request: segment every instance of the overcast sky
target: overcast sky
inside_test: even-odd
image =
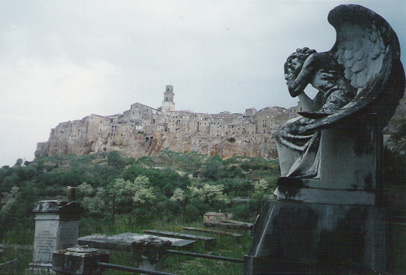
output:
[[[18,157],[32,161],[37,142],[48,140],[51,129],[61,122],[80,119],[91,114],[110,115],[127,111],[132,103],[139,102],[156,108],[161,105],[165,85],[174,85],[176,109],[210,113],[217,113],[222,111],[241,112],[250,107],[260,109],[269,106],[291,107],[297,102],[289,96],[283,76],[283,65],[287,56],[297,48],[306,46],[321,51],[328,51],[335,43],[335,30],[327,21],[328,12],[337,5],[350,2],[344,1],[240,1],[235,0],[149,1],[90,1],[86,0],[68,1],[2,0],[0,4],[0,123],[2,130],[0,137],[0,165],[13,165]],[[370,8],[384,17],[397,32],[404,52],[406,43],[406,1],[351,1]]]

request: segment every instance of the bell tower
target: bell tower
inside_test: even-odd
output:
[[[164,94],[164,101],[163,99],[161,110],[164,112],[168,112],[175,111],[174,95],[173,90],[173,86],[171,85],[167,85]]]

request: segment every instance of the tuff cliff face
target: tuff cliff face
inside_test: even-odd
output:
[[[110,116],[91,115],[79,120],[64,122],[52,129],[48,142],[38,142],[35,157],[39,157],[47,155],[51,156],[70,153],[80,155],[108,151],[119,151],[128,156],[137,157],[154,155],[166,148],[176,152],[189,152],[193,151],[209,155],[218,155],[224,158],[236,156],[261,157],[271,159],[277,157],[275,141],[272,136],[275,131],[289,119],[296,116],[300,106],[285,109],[280,107],[268,107],[258,111],[253,108],[247,109],[244,114],[240,113],[234,114],[223,112],[219,114],[206,114],[178,111],[163,111],[149,107],[139,103],[131,104],[131,109],[121,114]],[[398,111],[384,132],[388,136],[397,129],[399,117],[404,117],[406,102],[404,98],[399,106]]]
[[[276,157],[276,148],[271,134],[249,135],[248,134],[225,137],[193,136],[186,134],[177,133],[173,134],[158,134],[146,137],[145,134],[135,133],[130,137],[117,140],[110,137],[96,137],[93,139],[84,139],[80,140],[69,137],[61,138],[51,137],[49,142],[39,143],[35,155],[38,157],[46,155],[54,156],[53,155],[73,153],[78,155],[87,154],[94,152],[113,151],[119,151],[128,156],[137,157],[154,155],[166,148],[172,151],[185,153],[193,151],[209,155],[218,155],[224,158],[228,158],[236,156],[263,157],[267,159],[271,159]]]
[[[130,109],[122,114],[107,116],[91,115],[79,120],[64,122],[52,129],[48,142],[39,142],[34,156],[39,157],[47,155],[51,156],[70,153],[80,155],[94,152],[115,151],[120,151],[127,156],[138,157],[156,154],[165,148],[177,152],[189,152],[193,151],[209,155],[218,155],[224,158],[236,156],[262,157],[269,159],[276,157],[276,147],[272,135],[276,130],[290,118],[296,115],[297,108],[286,109],[279,107],[268,107],[258,111],[253,108],[247,109],[245,113],[236,113],[223,112],[219,114],[206,114],[178,111],[163,111],[149,107],[139,103],[134,103]]]

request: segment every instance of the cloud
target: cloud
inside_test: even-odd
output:
[[[0,140],[0,145],[2,149],[2,160],[9,155],[15,156],[9,162],[21,157],[29,159],[33,157],[36,142],[47,140],[51,128],[55,127],[60,122],[81,118],[93,112],[103,112],[103,106],[108,105],[108,96],[114,88],[111,79],[118,79],[117,74],[118,70],[108,63],[101,61],[89,61],[82,65],[75,64],[69,60],[61,58],[52,62],[44,62],[34,59],[20,59],[8,66],[0,66],[0,75],[3,91],[0,95],[0,121],[4,130]]]
[[[43,119],[51,117],[54,119],[65,119],[75,115],[82,115],[88,113],[90,109],[98,110],[107,100],[106,96],[113,88],[111,79],[116,79],[118,70],[112,65],[101,60],[95,61],[90,61],[83,64],[76,64],[69,60],[63,58],[44,63],[40,60],[22,58],[6,67],[0,67],[0,73],[2,80],[3,89],[9,92],[0,94],[0,109],[9,116],[14,114],[18,117],[28,117],[31,119]]]

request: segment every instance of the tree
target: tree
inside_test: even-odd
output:
[[[176,202],[183,202],[185,199],[185,193],[182,189],[178,188],[174,191],[174,192],[171,198],[170,199],[171,201]]]
[[[93,187],[89,184],[85,182],[82,183],[82,184],[78,186],[78,191],[80,195],[84,197],[87,196],[91,196],[94,192],[94,191]]]
[[[174,202],[178,202],[182,204],[182,215],[184,221],[185,219],[186,199],[186,195],[184,191],[182,189],[178,188],[173,192],[172,198],[171,196],[170,201]]]
[[[10,219],[13,213],[14,212],[18,202],[19,192],[19,188],[15,186],[13,187],[12,187],[10,191],[5,197],[3,200],[3,205],[1,206],[0,213],[0,237],[5,233],[12,223]]]
[[[133,207],[130,207],[134,204],[141,205],[152,202],[156,197],[151,186],[148,178],[144,176],[138,176],[133,181],[125,180],[121,178],[116,179],[113,184],[111,188],[110,193],[114,195],[117,206],[120,206],[122,210],[127,211]]]
[[[78,194],[82,196],[81,204],[90,214],[95,215],[99,215],[105,213],[106,209],[107,209],[108,195],[107,191],[103,188],[94,188],[89,184],[85,182],[78,186]]]
[[[106,204],[107,198],[107,193],[104,188],[99,187],[101,188],[97,188],[97,189],[94,196],[92,197],[84,197],[82,200],[82,206],[89,211],[90,214],[95,214],[99,215],[105,213],[105,211],[107,207],[107,202]]]
[[[121,169],[122,168],[125,166],[125,161],[117,151],[112,151],[114,152],[109,152],[107,155],[107,162],[109,166],[113,166],[113,167]]]
[[[268,191],[270,186],[266,180],[262,179],[252,184],[254,187],[254,192],[251,197],[251,198],[254,202],[255,207],[258,212],[262,210],[263,206],[268,199],[269,195],[269,191]]]
[[[406,118],[402,117],[398,122],[397,131],[392,134],[385,144],[384,153],[384,165],[383,169],[385,180],[386,185],[397,185],[401,186],[405,184],[406,180]]]
[[[220,184],[220,185],[209,184],[207,183],[200,187],[199,187],[195,185],[190,186],[187,188],[191,191],[191,195],[192,197],[196,197],[201,201],[207,203],[211,206],[216,202],[221,202],[227,204],[231,201],[230,200],[223,192],[224,186]]]
[[[143,176],[138,176],[134,181],[133,183],[135,188],[135,190],[134,194],[132,198],[134,203],[142,205],[143,204],[152,202],[156,197],[154,193],[153,194],[153,189],[150,185],[149,179],[147,177]]]
[[[23,159],[19,158],[19,160],[18,158],[14,166],[17,167],[21,167],[23,163]]]

